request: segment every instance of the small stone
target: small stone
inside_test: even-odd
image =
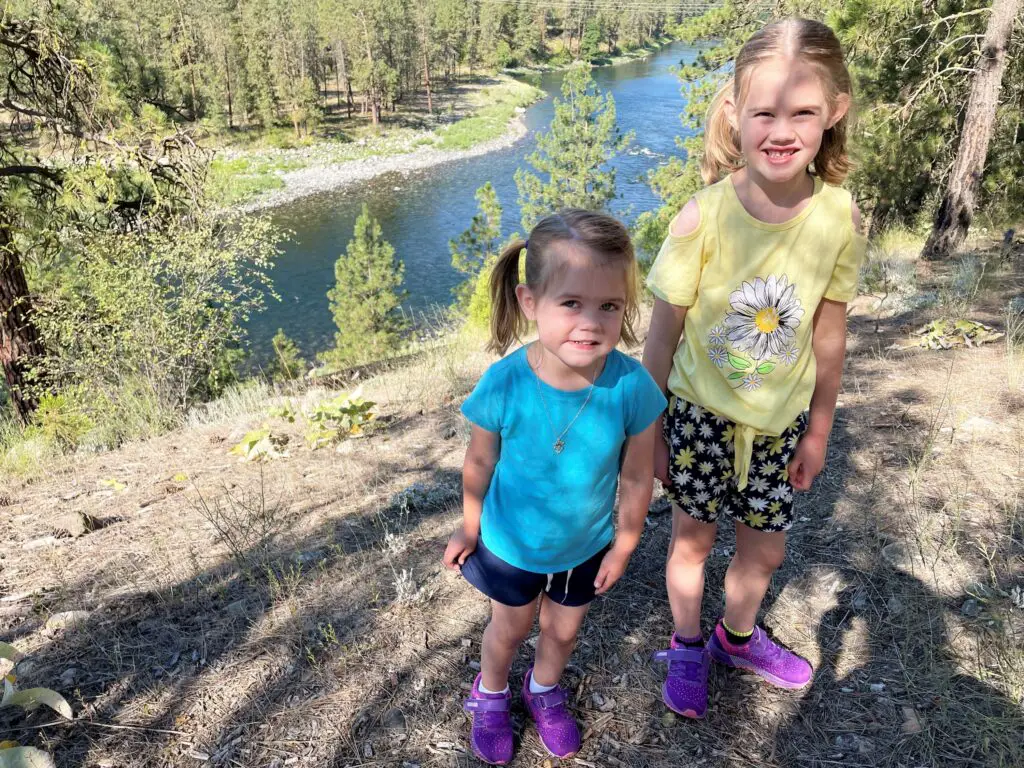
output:
[[[676,719],[676,715],[672,712],[667,712],[661,717],[661,722],[662,726],[667,728],[671,726],[675,723]]]
[[[600,711],[604,712],[608,712],[613,711],[616,705],[614,698],[608,697],[599,707]]]
[[[962,615],[973,618],[978,616],[981,611],[981,605],[977,600],[970,598],[963,603],[961,610]]]
[[[891,597],[887,603],[887,609],[890,614],[895,616],[901,614],[904,608],[903,604],[896,596]]]
[[[32,550],[55,546],[60,542],[53,534],[33,539],[23,544],[23,549],[31,551]]]
[[[843,687],[840,689],[842,693],[847,693],[847,694],[855,692],[854,691],[854,689],[849,687]]]
[[[194,750],[187,753],[192,757],[197,760],[206,762],[210,759],[210,755],[202,751]]]
[[[885,683],[872,683],[869,687],[871,692],[876,693],[882,693],[885,689]]]
[[[469,667],[475,671],[480,671],[481,667],[480,662],[472,659],[469,663]]]
[[[599,692],[594,692],[591,697],[593,704],[596,708],[600,709],[605,705],[605,700],[603,696]]]
[[[902,709],[904,721],[901,727],[902,733],[910,735],[919,733],[924,729],[919,715],[913,707],[905,706]]]
[[[853,606],[856,610],[861,611],[866,610],[869,604],[866,596],[862,594],[858,594],[853,601]]]
[[[461,642],[462,647],[467,648],[471,647],[472,643],[471,639],[467,638],[463,638],[462,637]]]
[[[365,743],[363,747],[363,755],[365,758],[369,758],[373,757],[373,751],[372,747],[369,743]]]
[[[56,630],[66,628],[88,619],[90,615],[89,611],[80,610],[78,611],[66,611],[53,614],[46,622],[46,629],[51,630]]]
[[[62,515],[56,519],[53,525],[53,529],[57,535],[73,538],[77,538],[89,532],[94,529],[95,521],[89,516],[77,511],[73,511]]]
[[[72,667],[63,672],[60,678],[60,684],[64,689],[71,688],[74,684],[78,671],[76,668]]]
[[[393,733],[401,733],[405,731],[407,726],[406,722],[406,718],[403,712],[397,708],[392,708],[386,712],[383,718],[383,723],[386,729]]]

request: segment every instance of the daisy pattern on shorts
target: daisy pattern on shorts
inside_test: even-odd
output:
[[[740,288],[732,292],[729,298],[730,310],[725,317],[724,326],[729,341],[735,349],[748,353],[756,361],[763,361],[779,355],[792,344],[804,313],[804,309],[796,295],[796,285],[789,283],[788,277],[771,275],[766,280],[758,276],[753,282],[743,282]]]
[[[766,478],[759,476],[750,479],[748,483],[750,489],[753,492],[762,494],[767,492],[769,488],[769,483]]]

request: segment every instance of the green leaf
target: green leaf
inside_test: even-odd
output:
[[[735,380],[743,378],[745,374],[741,372],[734,372],[730,374],[726,377],[730,380]]]
[[[751,362],[730,352],[728,356],[731,366],[739,370],[746,370],[752,366]]]
[[[755,369],[757,373],[764,375],[770,373],[776,366],[776,364],[771,362],[764,362]]]
[[[55,764],[50,756],[45,752],[33,747],[19,747],[0,749],[0,768],[55,768]]]
[[[22,690],[5,696],[0,703],[0,707],[19,706],[27,710],[31,710],[43,705],[47,706],[69,720],[73,719],[73,714],[70,705],[61,695],[50,689],[40,687]]]
[[[5,642],[0,641],[0,657],[16,663],[25,656],[25,655],[12,645]]]
[[[126,485],[122,483],[115,478],[106,478],[99,481],[100,484],[109,487],[116,491],[122,491],[126,489]]]

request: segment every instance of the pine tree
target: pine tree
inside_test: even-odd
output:
[[[501,228],[502,208],[492,184],[488,182],[477,190],[475,196],[478,203],[478,213],[474,215],[469,228],[457,238],[449,241],[452,266],[467,276],[465,280],[453,289],[456,300],[456,307],[463,312],[467,310],[474,290],[476,279],[490,258],[496,255],[501,241]]]
[[[348,365],[383,358],[400,348],[406,322],[399,309],[407,293],[401,289],[405,265],[396,257],[393,247],[382,238],[381,227],[364,202],[361,215],[356,221],[353,238],[347,245],[346,253],[339,257],[335,265],[336,285],[327,293],[337,329],[334,348],[324,355],[325,362],[336,365]]]
[[[554,101],[554,115],[549,132],[537,136],[537,150],[526,159],[539,173],[547,175],[547,182],[529,171],[517,170],[515,179],[520,199],[523,226],[528,232],[539,219],[551,212],[568,207],[601,210],[615,196],[615,169],[606,167],[610,160],[632,141],[632,134],[621,136],[617,128],[614,98],[609,94],[602,94],[595,85],[588,65],[578,65],[569,70],[562,83],[562,99]]]

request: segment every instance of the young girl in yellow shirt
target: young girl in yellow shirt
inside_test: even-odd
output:
[[[707,118],[702,173],[707,184],[676,216],[647,281],[656,298],[643,364],[671,396],[655,458],[655,470],[673,502],[673,528],[665,577],[675,625],[669,649],[655,655],[669,666],[662,697],[669,708],[688,717],[703,717],[707,704],[707,673],[711,660],[752,671],[775,685],[796,689],[810,682],[810,663],[773,642],[755,622],[771,577],[784,558],[786,533],[793,521],[793,490],[808,490],[824,464],[845,353],[846,303],[855,297],[859,267],[865,249],[856,204],[839,185],[847,174],[846,127],[852,87],[838,39],[826,25],[805,19],[791,19],[766,26],[747,41],[736,57],[734,75],[715,99]],[[725,577],[726,612],[705,646],[700,624],[705,562],[715,539],[717,520],[723,517],[736,525],[736,551]]]

